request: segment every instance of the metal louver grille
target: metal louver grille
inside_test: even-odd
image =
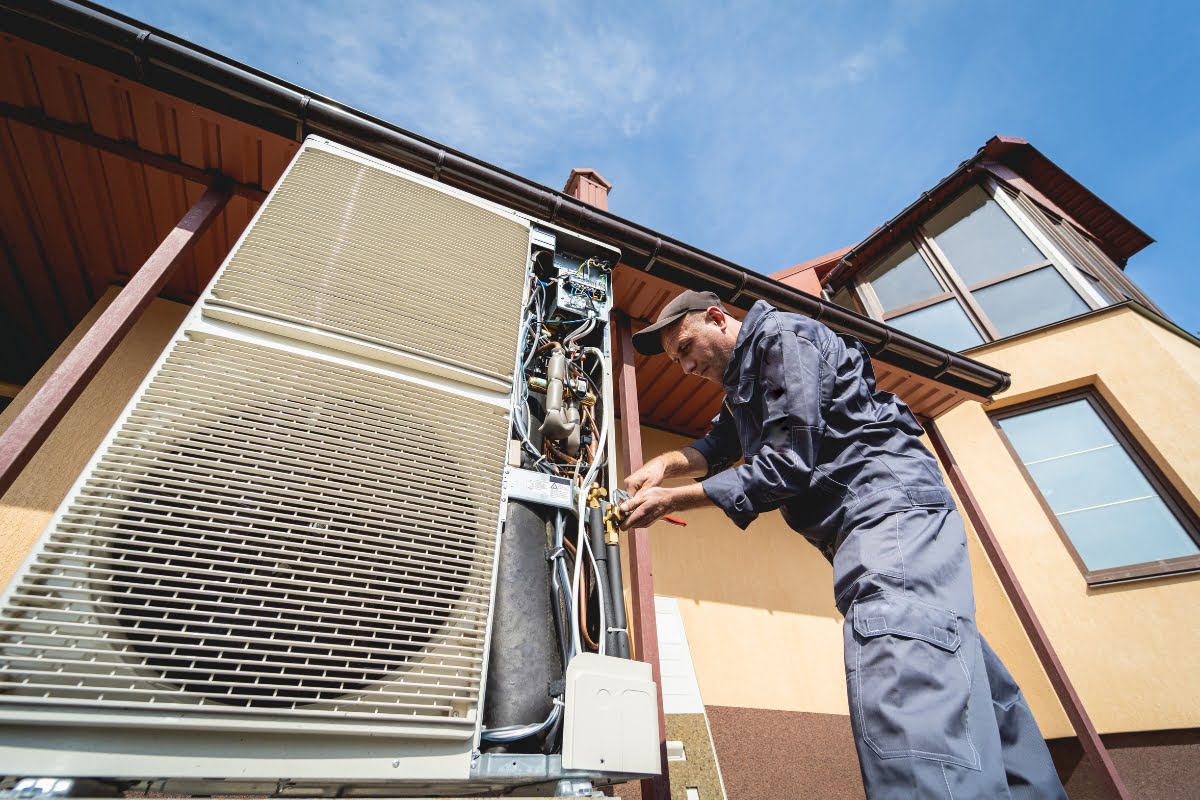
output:
[[[177,343],[18,580],[0,621],[0,708],[6,703],[174,710],[223,718],[266,713],[315,718],[465,722],[477,712],[507,427],[503,408],[392,377],[224,337],[195,334]]]
[[[212,288],[213,304],[251,311],[431,357],[497,377],[510,379],[515,361],[516,335],[496,336],[496,322],[508,320],[516,331],[528,254],[529,234],[525,224],[395,173],[314,147],[304,148]]]

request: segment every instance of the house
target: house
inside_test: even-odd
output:
[[[1179,797],[1200,785],[1196,626],[1200,428],[1179,409],[1197,395],[1200,361],[1197,339],[1167,319],[1123,274],[1124,263],[1151,239],[1025,141],[998,137],[859,244],[766,277],[607,211],[608,183],[594,170],[574,170],[563,192],[553,191],[100,7],[64,2],[0,1],[0,231],[4,244],[0,291],[0,394],[10,399],[0,418],[0,583],[8,583],[101,440],[308,134],[317,134],[464,191],[619,247],[623,255],[614,277],[623,459],[626,466],[702,434],[721,400],[718,388],[674,373],[664,357],[634,356],[627,339],[682,288],[712,289],[738,314],[759,299],[818,318],[869,346],[880,388],[898,394],[927,422],[928,436],[968,522],[980,627],[1023,686],[1073,797],[1103,797],[1119,779],[1134,797]],[[841,621],[833,607],[829,564],[778,519],[763,518],[743,534],[712,510],[687,513],[688,526],[630,534],[626,549],[637,656],[660,666],[672,797],[820,797],[861,797],[842,672]]]

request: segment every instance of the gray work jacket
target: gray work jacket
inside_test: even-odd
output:
[[[779,508],[788,524],[830,556],[852,528],[882,514],[915,507],[953,507],[935,460],[918,438],[924,432],[907,406],[891,393],[877,390],[870,358],[862,344],[805,316],[779,311],[760,299],[747,313],[723,378],[726,399],[708,434],[690,445],[706,458],[710,471],[702,479],[705,493],[743,530],[762,512]]]

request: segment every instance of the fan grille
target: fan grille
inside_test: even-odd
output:
[[[178,342],[19,579],[0,619],[0,703],[94,705],[234,715],[265,712],[346,718],[455,720],[473,716],[479,695],[507,426],[503,408],[400,379],[225,337],[194,334]]]
[[[211,304],[254,312],[418,354],[500,378],[511,378],[515,358],[516,336],[495,336],[495,320],[518,320],[530,237],[526,223],[478,206],[398,174],[317,148],[305,147],[211,288]]]

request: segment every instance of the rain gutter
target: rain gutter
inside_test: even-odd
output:
[[[320,135],[511,208],[533,217],[566,227],[621,248],[624,263],[672,283],[716,292],[726,303],[745,310],[760,298],[783,310],[800,312],[861,340],[878,359],[983,399],[1002,391],[1011,383],[1008,374],[931,344],[807,294],[721,258],[449,148],[129,18],[90,3],[61,0],[0,0],[0,26],[4,31],[275,134],[300,142],[309,134]]]

